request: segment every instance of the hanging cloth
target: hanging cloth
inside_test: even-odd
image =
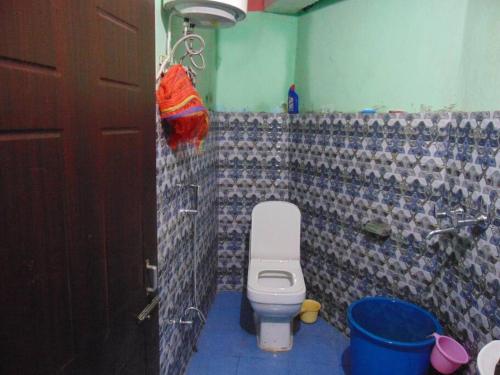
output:
[[[170,67],[166,74],[162,77],[156,93],[157,102],[159,109],[164,134],[167,140],[167,143],[174,151],[180,143],[193,143],[199,149],[208,132],[209,124],[208,111],[204,105],[199,94],[193,85],[191,80],[185,68],[181,64],[177,64]]]

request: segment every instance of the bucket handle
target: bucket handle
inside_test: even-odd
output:
[[[428,338],[434,337],[436,341],[442,336],[440,335],[436,332],[435,332],[431,334],[426,336]]]

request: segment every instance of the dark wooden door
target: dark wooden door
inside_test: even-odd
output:
[[[154,27],[153,0],[0,0],[0,320],[0,374],[158,374],[158,330],[156,317],[139,325],[134,318],[152,298],[145,293],[145,259],[156,261],[154,78]]]

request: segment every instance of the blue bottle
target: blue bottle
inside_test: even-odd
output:
[[[295,84],[291,84],[288,94],[288,113],[291,114],[298,114],[299,112],[299,97],[295,90]]]

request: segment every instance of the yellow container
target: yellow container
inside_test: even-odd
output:
[[[321,305],[319,302],[313,300],[307,299],[303,302],[300,313],[300,318],[302,322],[311,324],[312,323],[316,322]]]

